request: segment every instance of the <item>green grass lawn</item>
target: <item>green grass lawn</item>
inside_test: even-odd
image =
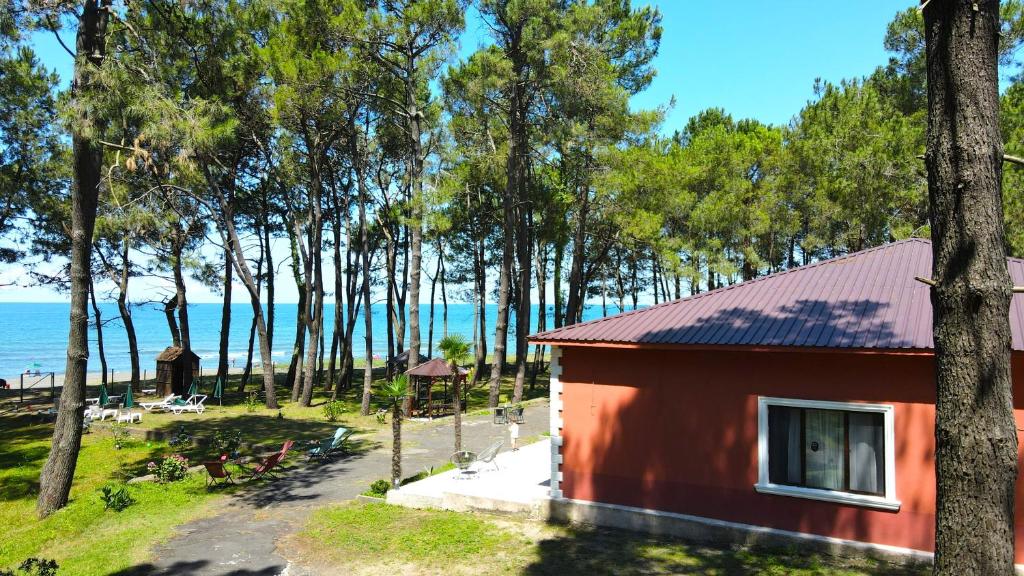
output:
[[[147,482],[127,486],[136,503],[122,512],[106,511],[100,496],[100,489],[146,473],[146,464],[166,454],[183,453],[195,464],[216,456],[207,441],[217,432],[241,432],[244,454],[253,454],[253,444],[263,449],[276,449],[284,440],[312,440],[330,437],[337,426],[346,426],[358,432],[350,446],[356,452],[378,448],[373,432],[390,431],[390,421],[381,424],[374,416],[359,416],[360,389],[355,387],[337,396],[345,409],[337,421],[328,422],[322,407],[330,397],[318,389],[309,408],[290,402],[290,390],[278,385],[279,410],[267,410],[261,405],[251,409],[245,402],[247,394],[237,392],[238,375],[231,375],[221,407],[214,398],[207,398],[204,415],[145,413],[142,422],[129,425],[134,439],[127,448],[115,449],[111,424],[97,422],[84,437],[68,507],[39,521],[34,510],[40,471],[48,455],[53,424],[37,423],[28,416],[9,411],[0,416],[0,522],[6,527],[0,542],[0,569],[14,567],[29,556],[57,560],[61,574],[85,575],[106,574],[141,563],[148,558],[153,545],[169,537],[177,526],[213,512],[225,491],[208,491],[204,485],[205,473],[196,473],[181,482],[165,485]],[[171,448],[166,441],[182,427],[198,441],[189,447]],[[486,407],[487,391],[485,384],[470,391],[470,410]],[[511,397],[512,378],[504,377],[501,395]],[[546,376],[530,397],[546,395]],[[212,385],[208,380],[199,393],[210,394]],[[247,390],[259,389],[257,375]],[[90,387],[88,396],[98,395],[98,387]],[[113,392],[121,393],[125,384],[116,384]]]
[[[48,454],[52,424],[33,424],[28,417],[8,417],[0,419],[0,513],[0,522],[5,528],[0,543],[0,568],[14,567],[27,557],[40,557],[57,560],[61,574],[90,575],[107,574],[136,564],[146,559],[153,544],[170,536],[175,526],[209,513],[220,493],[206,491],[202,474],[194,474],[185,480],[165,485],[147,482],[129,485],[128,490],[137,502],[122,512],[106,511],[99,492],[104,485],[120,483],[133,474],[144,470],[147,461],[171,451],[165,443],[137,441],[119,450],[115,449],[112,434],[107,431],[94,431],[84,436],[68,507],[42,520],[36,519],[35,504],[40,470]]]
[[[321,509],[313,515],[305,529],[287,542],[285,546],[299,556],[301,562],[325,573],[376,575],[381,574],[458,574],[597,575],[646,574],[783,575],[804,576],[817,575],[914,574],[918,572],[868,560],[852,561],[791,551],[775,551],[698,546],[676,539],[611,530],[547,524],[486,515],[410,509],[382,504],[350,504]]]

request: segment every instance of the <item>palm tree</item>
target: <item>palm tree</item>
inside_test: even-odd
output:
[[[408,394],[408,377],[403,374],[384,384],[379,391],[388,401],[392,410],[392,425],[393,439],[392,462],[392,482],[395,489],[401,488],[401,428],[403,413],[402,406]]]
[[[471,344],[460,334],[448,334],[438,342],[438,349],[444,358],[450,365],[453,376],[453,393],[455,400],[454,404],[455,452],[462,451],[461,416],[461,380],[459,372],[459,365],[467,362],[471,351]]]

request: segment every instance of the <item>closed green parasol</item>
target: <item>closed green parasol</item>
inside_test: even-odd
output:
[[[132,389],[130,384],[126,387],[126,391],[122,399],[124,408],[132,408],[134,405],[133,394]]]
[[[101,384],[98,404],[102,407],[106,405],[109,401],[109,396],[105,384]]]
[[[218,399],[218,404],[222,405],[223,386],[222,381],[219,376],[216,380],[215,387],[213,393],[213,397]]]
[[[189,396],[193,396],[197,394],[198,386],[197,381],[194,379],[192,382],[187,394]]]

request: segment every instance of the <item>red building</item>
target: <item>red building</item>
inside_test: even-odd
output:
[[[927,558],[933,546],[935,513],[933,344],[929,287],[913,278],[931,276],[931,245],[925,240],[906,240],[664,304],[534,335],[532,342],[552,346],[552,497],[572,511],[565,515],[599,523],[680,532],[691,536],[749,541],[772,539]],[[1024,429],[1024,296],[1016,295],[1011,307],[1014,390],[1018,428]],[[1024,497],[1017,497],[1017,560],[1024,564]],[[1014,283],[1024,285],[1024,260],[1008,261]]]

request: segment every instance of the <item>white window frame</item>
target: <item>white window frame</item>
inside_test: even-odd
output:
[[[754,487],[757,492],[832,502],[893,511],[900,510],[901,503],[896,496],[895,440],[894,435],[894,411],[891,405],[795,399],[758,396],[758,456],[759,478]],[[769,406],[782,406],[798,408],[820,409],[879,413],[883,415],[884,436],[885,488],[882,496],[860,494],[824,489],[785,485],[771,483],[769,475],[768,410]]]

